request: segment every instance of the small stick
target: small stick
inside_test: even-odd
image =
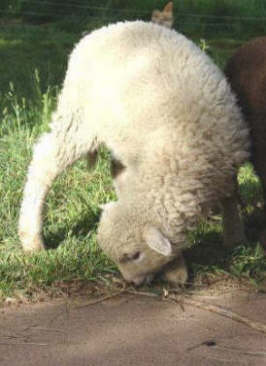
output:
[[[34,330],[38,331],[51,332],[65,333],[65,332],[59,329],[52,328],[36,327],[32,327],[28,329],[35,331]]]
[[[163,299],[166,301],[170,301],[179,304],[189,305],[218,314],[219,315],[230,319],[243,324],[255,330],[266,334],[266,325],[249,319],[236,313],[218,306],[210,304],[200,301],[191,299],[187,297],[183,297],[180,301],[171,295],[170,297]],[[137,295],[152,297],[156,297],[158,298],[161,296],[151,293],[142,292],[127,290],[124,291],[130,293]]]
[[[160,298],[160,295],[154,293],[144,292],[133,290],[126,290],[125,288],[124,292],[130,294],[143,296],[156,298]]]
[[[259,357],[266,358],[266,352],[260,351],[255,352],[249,351],[243,349],[238,347],[226,346],[217,345],[218,349],[219,348],[230,350],[236,351],[241,353],[245,355],[247,355]]]
[[[85,307],[99,303],[103,302],[110,299],[118,296],[126,292],[124,288],[123,290],[117,292],[113,294],[104,296],[88,302],[84,304],[77,306],[73,307],[76,309],[84,308]]]
[[[246,325],[253,329],[266,334],[266,325],[249,319],[236,313],[218,306],[195,300],[185,297],[182,301],[184,304],[189,305],[205,310],[212,312],[235,321]]]
[[[0,340],[1,338],[4,339],[21,339],[22,337],[22,339],[26,337],[24,336],[20,336],[6,335],[7,336],[3,335],[0,335]]]
[[[174,302],[178,304],[193,306],[204,310],[212,312],[219,315],[230,319],[243,324],[255,330],[266,334],[266,325],[249,319],[236,313],[218,306],[186,297],[184,297],[180,300],[176,299],[176,297],[171,296],[166,298],[165,296],[164,301]],[[156,298],[160,299],[162,296],[152,293],[133,290],[129,290],[124,287],[122,290],[110,295],[104,296],[95,300],[86,303],[80,306],[74,307],[79,309],[85,307],[99,303],[110,299],[125,293],[136,295]]]
[[[42,343],[25,342],[18,342],[10,343],[4,342],[0,342],[0,345],[7,345],[11,346],[18,345],[28,345],[43,346],[48,346],[48,344]]]

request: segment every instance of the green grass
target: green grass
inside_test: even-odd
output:
[[[10,17],[15,15],[33,23],[56,22],[64,29],[73,30],[80,32],[82,28],[93,21],[110,21],[114,22],[119,20],[140,18],[148,20],[151,12],[154,8],[161,9],[165,6],[167,0],[95,0],[81,0],[77,1],[69,0],[56,0],[43,2],[34,0],[2,0],[0,7],[0,12],[5,15]],[[264,0],[221,0],[217,1],[211,0],[173,0],[176,23],[176,27],[183,32],[191,32],[197,34],[201,33],[201,37],[211,34],[216,34],[226,33],[234,36],[246,33],[254,34],[254,32],[265,34],[266,27],[264,19],[266,16],[266,6]]]
[[[2,109],[8,105],[7,101],[11,99],[13,105],[13,95],[8,93],[10,90],[10,82],[12,82],[16,90],[15,98],[26,98],[27,101],[37,99],[36,102],[40,101],[41,93],[56,86],[61,85],[65,72],[68,55],[73,47],[73,44],[78,40],[78,36],[70,33],[55,31],[53,27],[26,25],[20,24],[0,26],[0,56],[1,60],[0,67],[1,82],[0,91],[0,107]],[[36,83],[36,69],[41,76],[40,82]]]
[[[75,281],[88,282],[101,280],[108,273],[117,273],[116,268],[98,248],[95,238],[96,229],[100,214],[99,205],[115,198],[111,182],[108,153],[102,149],[95,171],[88,171],[86,161],[82,160],[62,174],[53,185],[46,203],[44,233],[44,238],[50,249],[46,252],[30,256],[23,254],[17,235],[17,221],[27,167],[31,158],[32,146],[38,136],[48,128],[51,113],[56,103],[56,96],[62,82],[69,52],[79,36],[59,30],[53,25],[51,29],[38,26],[22,25],[0,29],[1,80],[0,87],[0,214],[0,299],[18,294],[28,297],[41,290],[58,289],[60,283]],[[260,210],[255,207],[261,200],[261,192],[259,183],[250,166],[246,166],[241,171],[240,177],[241,191],[246,206],[245,215],[250,243],[230,251],[223,249],[221,245],[221,220],[202,223],[190,239],[195,246],[186,252],[192,278],[204,277],[225,274],[239,278],[247,278],[258,282],[263,280],[266,271],[264,254],[257,242],[258,238],[257,234],[262,225],[258,219]],[[224,36],[216,39],[212,37],[205,39],[210,54],[221,67],[233,51],[241,42]],[[197,36],[195,41],[200,42]]]
[[[51,250],[37,255],[31,256],[24,255],[20,247],[17,235],[17,222],[21,197],[27,168],[31,155],[31,148],[38,135],[47,128],[50,114],[55,99],[46,92],[37,105],[26,106],[17,102],[14,97],[15,104],[10,112],[5,115],[0,130],[0,194],[1,198],[0,215],[0,298],[9,295],[16,290],[25,291],[25,295],[31,293],[33,288],[41,289],[57,281],[82,280],[94,280],[103,274],[114,270],[114,266],[101,252],[95,242],[95,232],[100,213],[99,204],[114,199],[110,175],[108,154],[102,150],[101,158],[93,172],[88,172],[86,161],[81,161],[66,172],[56,181],[48,196],[46,207],[44,237],[46,242]],[[37,118],[38,124],[34,123]],[[59,248],[55,249],[60,244]]]

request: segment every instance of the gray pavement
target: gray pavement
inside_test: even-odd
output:
[[[247,326],[216,314],[190,306],[182,307],[174,303],[165,302],[144,296],[122,295],[97,304],[82,306],[84,299],[76,299],[0,309],[0,366],[69,366],[140,366],[177,366],[240,365],[261,366],[266,365],[266,334],[251,329]],[[266,323],[266,295],[235,290],[228,293],[216,295],[204,295],[197,298],[212,304],[220,305],[252,320]]]

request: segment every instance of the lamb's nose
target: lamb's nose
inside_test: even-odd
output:
[[[131,281],[134,285],[135,286],[139,286],[143,284],[144,283],[148,285],[151,283],[154,277],[154,275],[152,274],[148,274],[150,275],[142,276],[136,278],[132,281]]]
[[[142,286],[140,285],[144,282],[142,281],[138,280],[134,280],[129,283],[137,287]]]
[[[127,281],[137,287],[141,285],[145,280],[145,277],[143,276],[139,276],[141,277],[137,277],[133,279],[132,279],[129,281]]]

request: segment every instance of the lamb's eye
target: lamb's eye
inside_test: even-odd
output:
[[[137,261],[141,256],[141,252],[138,251],[132,254],[125,253],[119,258],[119,262],[122,263],[124,263],[132,261]]]
[[[131,258],[133,260],[138,260],[140,257],[140,252],[138,251],[139,252],[134,253]]]

